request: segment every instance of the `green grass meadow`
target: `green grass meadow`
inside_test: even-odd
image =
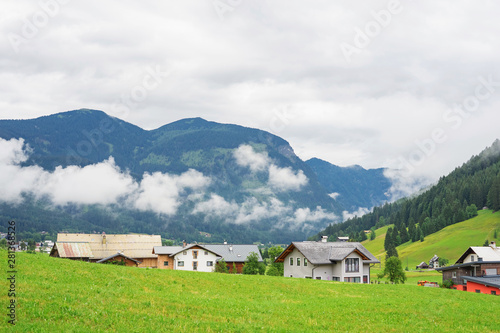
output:
[[[3,287],[0,298],[5,314],[0,325],[1,331],[26,332],[277,332],[497,332],[500,327],[500,297],[436,288],[417,287],[413,285],[366,285],[291,278],[174,271],[94,264],[50,257],[46,255],[18,253],[16,259],[17,323],[14,327],[7,323],[7,256],[7,251],[0,251],[2,257]]]

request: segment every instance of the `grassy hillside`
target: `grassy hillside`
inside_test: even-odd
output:
[[[494,213],[490,210],[479,211],[479,216],[472,219],[449,226],[437,232],[426,237],[423,243],[418,241],[414,243],[408,242],[396,247],[399,255],[405,267],[407,260],[410,270],[423,261],[428,262],[436,254],[441,257],[448,258],[451,266],[469,246],[482,246],[487,238],[490,241],[494,240],[493,235],[496,229],[500,236],[500,212]],[[362,244],[378,258],[384,260],[385,258],[384,243],[385,234],[389,226],[386,226],[375,231],[377,236],[374,241],[366,241]]]
[[[393,331],[422,332],[495,332],[500,326],[500,319],[497,312],[500,307],[500,297],[435,288],[421,288],[405,285],[372,285],[348,284],[323,281],[261,276],[250,276],[143,269],[85,263],[22,253],[17,255],[17,309],[18,321],[13,332],[86,332],[90,331],[105,332],[216,332],[220,331],[235,332],[310,332],[314,331],[385,332]],[[0,325],[2,331],[10,328],[5,315]],[[2,292],[0,298],[4,308],[8,301],[7,292]],[[1,268],[5,275],[7,270],[4,258]],[[6,258],[6,251],[0,251],[0,255]]]

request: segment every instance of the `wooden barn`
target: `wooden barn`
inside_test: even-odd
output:
[[[55,244],[50,254],[53,257],[57,257],[94,262],[103,262],[111,260],[116,261],[124,261],[127,266],[146,267],[157,268],[157,255],[152,253],[152,249],[156,246],[161,246],[161,235],[117,235],[95,234],[59,233]]]

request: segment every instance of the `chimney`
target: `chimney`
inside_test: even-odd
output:
[[[321,242],[326,243],[328,240],[328,236],[322,236]]]
[[[496,250],[497,249],[496,242],[495,241],[491,241],[490,246],[492,249]]]
[[[227,241],[224,241],[224,245],[227,245]]]
[[[106,244],[106,235],[104,231],[102,234],[102,244]]]
[[[232,252],[233,251],[233,247],[231,244],[229,247],[229,251]]]
[[[185,240],[183,240],[183,247],[186,247],[187,245]]]

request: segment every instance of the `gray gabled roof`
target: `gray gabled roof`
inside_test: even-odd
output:
[[[447,266],[436,268],[434,269],[437,271],[446,271],[464,267],[483,266],[495,265],[500,264],[500,261],[475,261],[473,262],[469,262],[462,264],[456,264],[451,266]]]
[[[356,252],[362,256],[364,263],[380,263],[380,261],[374,256],[359,242],[293,242],[275,261],[283,261],[284,259],[283,254],[285,257],[295,248],[306,257],[310,263],[315,265],[330,264],[336,261],[340,261],[344,259],[353,252]]]
[[[178,253],[184,249],[182,246],[156,246],[154,247],[153,248],[153,254],[162,255],[171,255],[175,253]]]
[[[473,277],[463,276],[462,278],[468,281],[470,281],[482,284],[488,286],[497,287],[495,288],[500,288],[500,276],[498,275],[493,275],[493,276]]]
[[[257,245],[252,244],[244,245],[239,244],[235,245],[223,244],[205,244],[203,246],[211,251],[219,254],[223,258],[225,262],[245,262],[247,258],[250,253],[254,252],[258,255],[259,262],[263,262],[263,260]]]

